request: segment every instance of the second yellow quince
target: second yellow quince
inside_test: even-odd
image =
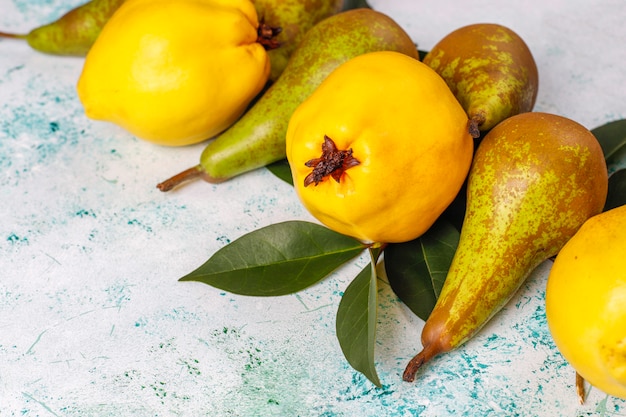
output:
[[[87,56],[77,86],[78,95],[89,118],[116,123],[139,138],[163,145],[178,146],[196,143],[214,136],[227,128],[243,113],[250,102],[263,88],[269,77],[270,65],[268,54],[259,34],[259,20],[253,3],[249,0],[127,0],[108,21]]]

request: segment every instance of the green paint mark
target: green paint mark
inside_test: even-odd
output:
[[[335,305],[334,303],[327,303],[329,304],[322,305],[313,309],[308,310],[303,312],[300,313],[302,314],[310,313],[326,308],[331,307]]]
[[[59,414],[55,413],[52,409],[43,402],[35,398],[30,394],[23,392],[22,394],[27,398],[35,402],[40,405],[47,411],[54,416],[60,417]]]
[[[85,217],[89,217],[96,218],[96,214],[92,211],[83,209],[80,209],[74,214],[78,217],[84,218]]]
[[[17,235],[14,232],[7,237],[7,241],[13,245],[21,243],[28,243],[28,239]]]
[[[298,301],[302,304],[305,309],[305,310],[309,311],[309,307],[305,304],[302,298],[299,294],[296,293],[295,296]]]
[[[34,346],[39,343],[40,340],[44,333],[46,333],[48,329],[46,329],[40,333],[36,339],[26,352],[26,354],[32,354]]]
[[[195,359],[188,360],[190,361],[182,360],[178,363],[180,364],[187,369],[188,374],[197,376],[201,375],[201,370],[196,366],[199,365],[199,360]]]
[[[168,394],[165,388],[166,383],[164,382],[157,382],[159,383],[150,384],[150,386],[154,392],[156,396],[157,397],[161,399],[161,402],[163,405],[164,401],[163,401],[167,396]]]

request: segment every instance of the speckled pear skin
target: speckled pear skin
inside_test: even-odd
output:
[[[542,262],[555,255],[588,218],[601,212],[607,196],[608,178],[606,163],[598,141],[585,127],[569,119],[545,113],[525,113],[506,119],[490,131],[483,139],[477,149],[468,178],[467,191],[467,206],[459,243],[445,282],[437,302],[422,331],[422,350],[405,369],[404,379],[411,382],[420,366],[436,355],[456,348],[474,336],[511,298],[534,269]]]
[[[352,57],[369,52],[384,50],[397,51],[418,59],[417,48],[408,35],[396,22],[387,16],[371,9],[364,8],[345,11],[332,16],[315,25],[307,34],[291,57],[287,67],[280,77],[246,113],[240,120],[206,146],[200,158],[201,167],[205,174],[204,179],[210,182],[218,182],[282,159],[286,158],[285,137],[290,117],[295,110],[335,68]]]
[[[280,27],[281,31],[275,39],[281,47],[267,51],[270,57],[271,67],[270,80],[275,81],[286,68],[289,58],[305,35],[307,31],[320,21],[341,11],[344,6],[344,0],[253,0],[260,20],[271,27]]]
[[[125,0],[93,0],[70,11],[55,21],[35,29],[23,37],[33,49],[46,53],[58,55],[85,56],[108,20]]]
[[[537,66],[530,50],[522,38],[509,28],[496,24],[483,23],[464,26],[452,32],[435,45],[422,60],[441,75],[466,111],[469,117],[475,121],[480,131],[487,131],[506,118],[520,113],[532,111],[536,100],[539,80]]]

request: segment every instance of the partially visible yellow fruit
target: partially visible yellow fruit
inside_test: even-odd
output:
[[[269,76],[270,66],[268,55],[263,45],[257,41],[259,23],[254,4],[248,0],[127,0],[108,21],[88,54],[77,86],[78,94],[88,117],[116,123],[140,138],[163,145],[178,146],[196,143],[216,135],[231,125],[244,111],[249,103],[263,88]]]
[[[457,195],[467,175],[473,155],[473,140],[469,133],[467,115],[441,77],[430,68],[416,59],[397,52],[383,51],[363,54],[351,59],[334,70],[310,96],[294,112],[289,123],[286,139],[286,154],[293,174],[294,186],[304,206],[319,220],[331,229],[367,242],[387,243],[408,241],[421,235],[430,227]]]
[[[549,275],[546,292],[546,313],[548,325],[556,345],[564,357],[579,374],[592,385],[610,395],[626,400],[626,206],[621,206],[589,218],[559,253]]]

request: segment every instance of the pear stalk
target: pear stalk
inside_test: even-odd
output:
[[[28,34],[21,34],[9,33],[0,31],[0,37],[6,38],[17,39],[21,39],[23,40],[27,38]]]
[[[204,173],[201,165],[197,165],[193,167],[181,172],[167,180],[160,183],[156,186],[159,190],[164,192],[169,191],[175,187],[187,182],[203,177]]]
[[[403,380],[409,382],[414,381],[416,375],[420,368],[438,354],[443,352],[445,350],[435,344],[429,344],[421,351],[409,361],[408,365],[407,365],[403,374]]]
[[[583,405],[585,402],[585,381],[583,377],[577,372],[575,374],[575,383],[577,396],[579,400],[579,404]]]

